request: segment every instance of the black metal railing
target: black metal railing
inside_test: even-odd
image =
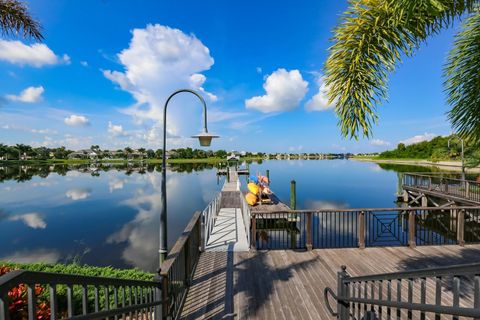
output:
[[[197,210],[194,214],[186,228],[182,234],[178,239],[170,251],[166,259],[161,266],[160,274],[162,279],[163,309],[163,314],[164,318],[176,318],[180,312],[197,263],[199,258],[203,241],[201,238],[202,230],[202,213]]]
[[[346,267],[342,265],[342,269],[337,275],[337,294],[332,288],[326,287],[324,293],[326,306],[331,314],[341,320],[352,319],[389,319],[393,318],[420,319],[432,318],[439,319],[443,316],[451,316],[453,320],[462,317],[480,319],[480,263],[471,264],[391,273],[365,276],[352,277],[346,272]],[[329,295],[336,301],[336,311],[331,307]]]
[[[374,208],[338,210],[323,210],[319,211],[299,210],[273,212],[267,211],[251,211],[251,228],[250,243],[252,248],[261,249],[292,249],[333,248],[391,246],[439,245],[450,244],[480,243],[480,207],[422,207],[418,208]]]
[[[480,183],[470,180],[465,180],[452,178],[441,175],[437,175],[413,173],[403,173],[403,185],[405,186],[443,194],[480,203]]]
[[[118,319],[161,319],[162,307],[161,281],[153,281],[131,280],[113,278],[39,272],[20,270],[15,270],[0,277],[0,320],[19,319],[40,319],[37,312],[43,310],[43,317],[47,316],[51,319],[105,319],[111,317]],[[26,289],[26,306],[18,310],[9,297],[9,291]]]

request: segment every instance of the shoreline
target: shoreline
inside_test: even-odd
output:
[[[434,167],[445,170],[462,172],[461,161],[441,161],[435,162],[427,160],[418,160],[396,159],[385,159],[363,158],[351,158],[348,160],[353,160],[358,161],[380,163],[393,164],[410,165],[414,165],[428,167]],[[480,167],[468,168],[470,167],[465,167],[465,172],[470,173],[480,173]]]
[[[154,158],[156,159],[135,159],[127,160],[121,159],[97,160],[97,161],[78,159],[71,160],[67,159],[57,159],[55,160],[51,159],[47,160],[1,160],[0,165],[9,165],[13,164],[20,165],[46,165],[57,164],[61,165],[63,164],[67,165],[72,164],[104,164],[108,163],[115,164],[141,163],[152,164],[161,164],[163,160]],[[200,159],[167,159],[167,164],[194,164],[198,163],[207,164],[216,164],[226,162],[226,159],[216,158],[204,158]],[[255,157],[247,157],[239,159],[242,161],[254,161],[263,160],[263,158]]]

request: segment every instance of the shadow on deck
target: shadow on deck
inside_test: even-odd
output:
[[[323,297],[324,287],[336,288],[336,275],[341,265],[346,265],[351,276],[390,272],[469,263],[480,261],[480,245],[471,245],[463,247],[453,245],[451,246],[426,246],[413,249],[402,247],[368,248],[361,250],[356,248],[346,249],[322,249],[310,251],[294,251],[290,250],[243,252],[204,252],[201,256],[180,317],[183,319],[335,319],[327,311]],[[448,302],[451,298],[450,288],[445,285],[442,299]],[[463,292],[463,296],[468,296],[469,292]]]

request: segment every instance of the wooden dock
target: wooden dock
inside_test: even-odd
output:
[[[471,237],[467,237],[476,226],[477,211],[480,207],[430,208],[424,208],[432,217],[439,211],[450,215],[459,213],[455,233],[457,245],[449,245],[439,237],[441,245],[423,245],[415,240],[417,235],[429,234],[423,229],[417,234],[414,219],[418,219],[417,209],[407,208],[409,223],[407,240],[401,238],[395,247],[372,247],[366,246],[365,238],[370,232],[365,229],[366,216],[381,217],[381,211],[386,210],[389,217],[399,220],[395,209],[365,209],[325,212],[293,211],[274,196],[274,203],[250,207],[245,203],[237,172],[231,172],[220,193],[204,211],[193,216],[183,235],[162,267],[163,287],[168,289],[166,296],[170,297],[163,305],[164,313],[182,319],[336,319],[328,309],[323,290],[330,288],[337,292],[344,286],[342,277],[351,275],[353,281],[373,275],[362,283],[352,283],[350,288],[366,301],[381,300],[380,304],[365,301],[363,305],[352,303],[344,308],[358,312],[358,320],[367,318],[359,316],[373,311],[382,318],[391,311],[391,318],[426,319],[440,319],[429,313],[424,317],[417,311],[404,307],[405,303],[416,305],[460,307],[480,315],[476,310],[480,304],[480,278],[475,269],[459,277],[451,273],[445,279],[429,273],[432,268],[467,264],[480,261],[480,243]],[[313,226],[312,221],[321,217],[345,222],[349,229],[329,229],[334,239],[345,236],[344,232],[352,236],[352,243],[334,249],[312,242]],[[294,218],[295,231],[288,237],[275,238],[273,229],[265,229],[269,245],[267,250],[257,242],[257,232],[268,219],[289,221]],[[381,284],[386,273],[427,269],[421,278],[396,278],[398,274]],[[189,253],[201,238],[205,249],[200,251],[190,260],[181,248],[188,248]],[[391,223],[378,224],[383,232],[392,232]],[[276,223],[274,227],[283,230],[286,223]],[[330,304],[335,309],[338,302],[330,297]],[[355,219],[335,219],[341,214]],[[341,266],[346,266],[348,274],[340,273]],[[388,308],[383,303],[385,298],[391,303]],[[349,221],[359,221],[358,225],[350,225]],[[351,319],[344,312],[341,319]],[[452,286],[451,275],[456,284]]]
[[[431,205],[438,206],[453,205],[451,204],[470,206],[476,206],[480,205],[480,183],[473,181],[449,178],[445,178],[437,175],[432,175],[412,173],[405,173],[403,179],[402,185],[403,191],[403,201],[413,206],[427,206]]]
[[[414,249],[403,247],[390,248],[342,249],[322,249],[307,251],[282,250],[243,252],[205,252],[201,255],[179,319],[335,319],[327,310],[322,291],[327,287],[336,288],[336,277],[341,265],[346,265],[348,273],[352,276],[374,274],[404,270],[411,270],[469,263],[480,260],[480,245],[454,246],[425,246]],[[442,293],[442,301],[448,305],[452,305],[452,288],[445,286]],[[460,302],[468,306],[473,306],[473,297],[468,296]],[[436,295],[429,288],[427,294],[427,302],[431,303]],[[407,284],[403,283],[402,297],[407,298]],[[419,314],[413,313],[413,319],[419,319]],[[427,313],[427,319],[434,319],[433,315]],[[419,296],[415,293],[414,302],[419,300]],[[470,281],[463,279],[462,284]]]

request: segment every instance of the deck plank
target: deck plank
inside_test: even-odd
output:
[[[448,265],[469,263],[480,260],[480,245],[468,245],[464,247],[458,246],[424,246],[413,249],[404,247],[329,249],[319,249],[308,252],[279,250],[250,252],[203,252],[201,257],[180,318],[185,319],[290,319],[294,318],[311,319],[335,319],[328,314],[323,298],[323,290],[327,285],[336,291],[336,275],[341,265],[346,265],[350,276],[409,270]],[[449,288],[443,288],[442,301],[446,303],[452,303],[452,295]],[[434,302],[434,293],[430,287],[427,291],[427,302]],[[407,297],[407,281],[402,281],[402,299]],[[462,304],[467,306],[473,303],[468,294]],[[414,290],[413,301],[420,301],[420,295]],[[396,315],[396,310],[392,308],[392,316]],[[427,319],[433,319],[433,315],[427,315]],[[382,315],[386,315],[385,307]],[[419,315],[414,312],[414,318]],[[392,293],[396,292],[396,285]]]

